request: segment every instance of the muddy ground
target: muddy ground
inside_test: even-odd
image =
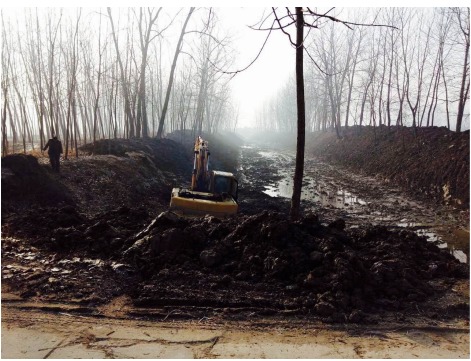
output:
[[[189,184],[193,155],[190,142],[178,133],[173,139],[183,141],[183,147],[171,139],[140,141],[101,141],[95,149],[85,146],[83,156],[63,162],[61,174],[53,174],[45,158],[18,155],[2,158],[2,294],[16,295],[21,301],[54,302],[79,306],[73,311],[91,315],[101,315],[105,306],[125,297],[128,306],[123,311],[106,313],[111,316],[164,320],[201,319],[208,317],[222,322],[259,319],[317,321],[338,324],[433,324],[453,320],[469,320],[469,215],[469,211],[435,203],[433,210],[419,199],[413,199],[400,189],[388,186],[376,179],[354,174],[317,158],[307,157],[303,217],[294,223],[287,220],[289,179],[294,160],[291,151],[249,144],[234,136],[224,141],[209,138],[215,168],[236,172],[240,180],[240,214],[224,221],[213,217],[184,219],[166,211],[172,186]],[[461,263],[449,248],[440,248],[416,228],[423,225],[442,229],[441,242],[448,241],[447,232],[460,232],[463,245],[457,246],[466,257]]]
[[[392,183],[408,190],[412,197],[422,199],[428,203],[447,204],[463,209],[469,209],[469,186],[470,182],[469,173],[469,130],[459,133],[453,132],[444,127],[431,127],[414,129],[402,127],[360,127],[356,126],[346,129],[342,128],[342,136],[340,140],[334,132],[321,132],[315,133],[308,137],[307,146],[309,153],[330,163],[339,164],[357,172],[361,172],[381,178],[385,182]]]

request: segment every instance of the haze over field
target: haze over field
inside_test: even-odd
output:
[[[58,133],[62,139],[80,143],[98,138],[163,135],[179,129],[191,129],[197,133],[248,127],[269,130],[294,132],[296,128],[295,51],[293,14],[284,8],[188,8],[2,8],[2,77],[3,81],[2,128],[4,149],[23,138],[43,144],[52,133]],[[469,129],[469,33],[469,8],[306,8],[304,71],[306,114],[306,130],[311,131],[355,125],[445,126],[452,130]]]

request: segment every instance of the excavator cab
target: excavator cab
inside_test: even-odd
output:
[[[232,173],[219,171],[213,171],[211,175],[210,189],[211,193],[223,195],[226,194],[232,196],[233,199],[237,200],[238,196],[238,183],[236,179]]]

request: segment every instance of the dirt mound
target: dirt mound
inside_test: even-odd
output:
[[[415,312],[417,305],[441,297],[457,279],[469,278],[468,266],[460,263],[447,252],[409,231],[391,231],[381,227],[363,227],[347,230],[342,219],[323,226],[315,214],[291,223],[281,213],[263,212],[252,216],[242,215],[224,220],[208,216],[195,219],[182,218],[170,212],[165,212],[151,220],[145,209],[123,207],[89,219],[69,207],[60,209],[43,209],[42,213],[37,210],[11,221],[4,229],[2,248],[2,273],[7,284],[14,284],[17,291],[25,298],[37,297],[52,300],[73,300],[87,304],[103,304],[120,295],[129,295],[136,306],[143,306],[187,309],[196,317],[212,312],[222,313],[224,317],[245,317],[249,314],[261,316],[291,316],[316,317],[335,322],[359,322],[387,312]],[[436,311],[429,317],[468,317],[468,309],[459,305],[443,316]],[[7,236],[28,237],[31,241],[25,242]],[[13,225],[30,223],[30,227],[24,228]]]
[[[343,139],[338,139],[333,132],[316,133],[308,139],[307,146],[309,153],[327,161],[341,164],[357,171],[363,171],[370,175],[378,175],[391,181],[407,189],[417,195],[428,199],[432,198],[441,203],[449,203],[469,210],[469,130],[458,134],[443,127],[417,128],[415,133],[412,128],[391,127],[393,128],[352,127],[342,131]]]
[[[79,211],[91,214],[99,214],[121,207],[145,206],[149,209],[155,211],[154,216],[166,208],[170,200],[171,188],[191,180],[192,152],[183,150],[181,146],[172,140],[164,139],[113,139],[97,141],[95,145],[89,144],[81,148],[82,154],[77,158],[71,157],[67,160],[62,160],[61,174],[53,173],[45,159],[41,159],[42,164],[32,155],[11,155],[2,159],[2,215],[18,212],[30,208],[35,209],[39,207],[60,207],[66,205],[75,205]],[[83,155],[88,152],[95,155]]]
[[[16,154],[3,157],[1,161],[2,172],[2,178],[1,182],[2,190],[1,194],[2,198],[2,212],[7,212],[11,208],[23,208],[35,203],[43,206],[63,204],[73,204],[72,198],[68,190],[61,183],[57,174],[50,172],[38,163],[38,159],[31,155]]]
[[[223,306],[245,305],[276,310],[288,308],[301,313],[312,313],[338,321],[361,318],[365,311],[406,309],[411,303],[423,301],[439,291],[431,285],[430,280],[446,277],[467,278],[468,274],[467,266],[460,263],[449,254],[410,231],[394,232],[381,227],[369,227],[346,231],[344,221],[340,219],[324,227],[314,215],[297,222],[289,222],[282,214],[265,212],[253,216],[241,216],[224,221],[212,217],[196,220],[183,219],[169,213],[162,214],[133,239],[134,243],[123,253],[123,261],[132,262],[144,279],[133,295],[138,305],[159,305],[168,301],[195,305],[208,304]]]
[[[90,154],[103,155],[114,155],[120,157],[129,157],[136,153],[139,153],[148,157],[157,168],[176,174],[184,173],[189,168],[191,168],[193,154],[182,149],[180,145],[170,139],[143,138],[141,139],[106,139],[98,140],[95,144],[91,143],[83,146],[79,149]]]

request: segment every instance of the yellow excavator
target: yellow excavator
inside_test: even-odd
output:
[[[191,189],[181,188],[173,188],[171,196],[170,209],[171,210],[184,215],[195,216],[205,215],[207,214],[220,217],[236,214],[238,210],[237,195],[238,197],[238,181],[232,173],[220,171],[209,171],[209,160],[210,154],[208,142],[198,136],[195,142],[194,149],[194,161],[191,186]]]

